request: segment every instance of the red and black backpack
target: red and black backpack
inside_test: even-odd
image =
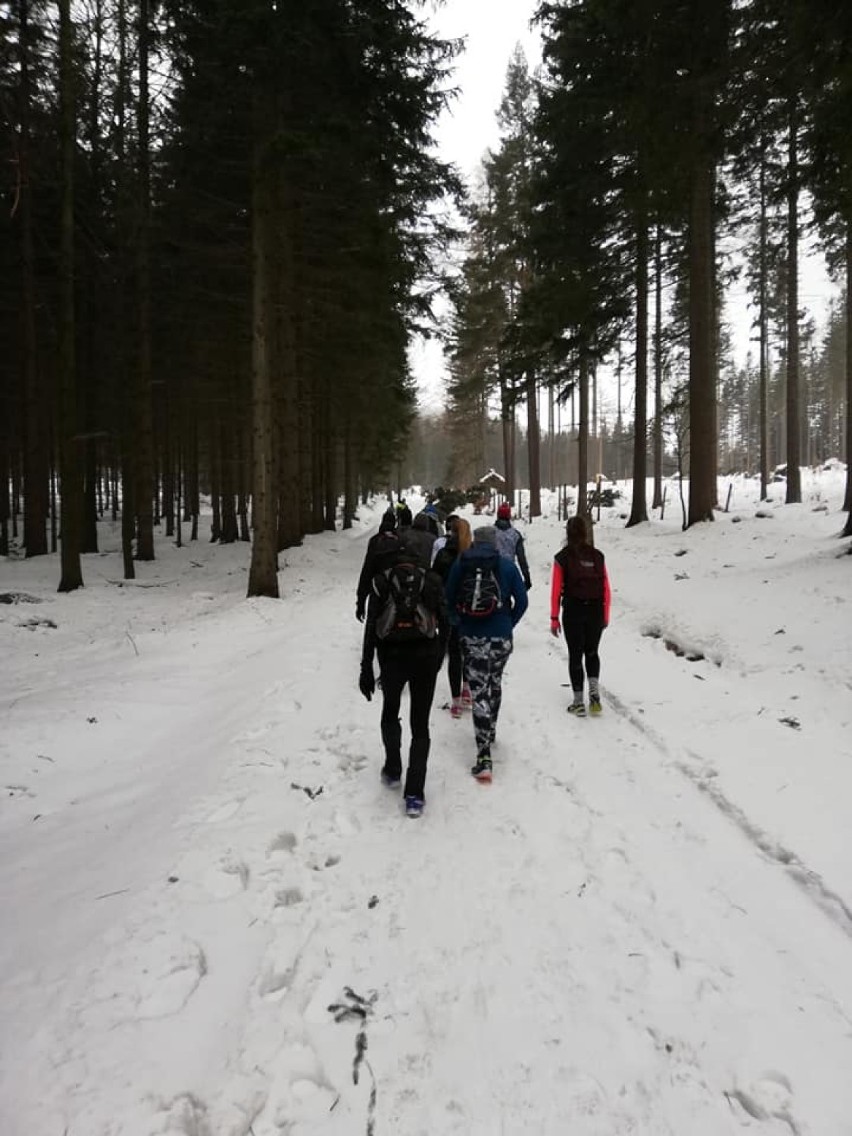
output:
[[[567,546],[558,553],[556,558],[562,568],[563,576],[563,604],[573,599],[584,601],[604,600],[604,557],[600,551],[588,545],[576,547]]]

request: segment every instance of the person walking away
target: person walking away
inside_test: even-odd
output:
[[[425,569],[430,568],[432,557],[432,550],[437,534],[437,524],[432,517],[420,512],[413,519],[411,526],[401,531],[400,536],[400,544],[409,557]]]
[[[470,526],[466,519],[454,516],[447,518],[448,536],[435,542],[432,566],[445,585],[450,571],[458,556],[470,548],[472,541]],[[455,719],[461,718],[465,707],[470,708],[472,704],[470,688],[463,678],[463,667],[458,625],[451,622],[447,644],[448,673],[451,695],[450,714]]]
[[[600,673],[599,645],[603,629],[609,625],[611,590],[603,553],[592,546],[589,523],[585,517],[578,515],[567,520],[565,545],[554,557],[551,584],[551,635],[559,637],[561,605],[561,626],[569,652],[569,672],[573,695],[568,711],[578,716],[584,716],[586,712],[584,701],[584,664],[589,687],[589,713],[601,714],[599,679]]]
[[[497,546],[500,554],[513,562],[517,562],[526,589],[530,590],[532,583],[522,535],[511,523],[511,505],[507,502],[503,502],[498,506],[495,527],[497,531]]]
[[[429,501],[422,510],[423,515],[430,519],[430,529],[436,538],[441,537],[441,525],[442,519],[441,514],[434,502]]]
[[[356,591],[356,617],[360,623],[364,621],[367,603],[372,589],[372,582],[375,575],[386,568],[395,560],[400,547],[400,543],[396,530],[397,519],[393,508],[388,507],[381,519],[378,532],[369,539]]]
[[[374,657],[378,658],[382,696],[381,735],[385,754],[381,777],[386,786],[396,788],[402,779],[402,732],[400,708],[403,691],[408,687],[410,700],[409,720],[411,736],[403,794],[406,812],[409,817],[421,817],[425,804],[425,783],[430,744],[429,721],[438,672],[441,666],[448,630],[446,606],[441,580],[434,572],[414,562],[400,549],[394,563],[374,577],[373,593],[368,605],[363,642],[359,689],[369,702],[375,692]]]
[[[513,631],[527,610],[528,601],[523,579],[515,564],[498,553],[496,529],[492,526],[482,526],[474,531],[472,548],[460,555],[450,570],[446,586],[447,601],[451,619],[457,620],[465,676],[471,688],[474,732],[478,756],[470,772],[480,782],[490,782],[492,778],[491,748],[494,743],[502,698],[502,674],[513,647]]]
[[[460,518],[455,513],[448,515],[444,523],[444,534],[438,536],[433,545],[432,550],[432,562],[433,564],[438,553],[447,543],[454,531],[456,521]]]
[[[412,523],[412,513],[404,498],[400,497],[396,505],[397,517],[397,523],[400,530],[410,527]]]

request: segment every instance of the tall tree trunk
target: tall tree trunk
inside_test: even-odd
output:
[[[83,364],[85,375],[77,374],[78,400],[81,405],[80,421],[86,432],[83,459],[83,495],[81,539],[81,552],[95,554],[98,550],[97,520],[102,508],[99,494],[97,425],[95,411],[97,399],[97,379],[100,371],[99,328],[100,304],[103,300],[101,258],[91,243],[86,241],[83,254],[86,284],[79,321],[82,325],[86,354]],[[93,51],[88,83],[89,113],[85,128],[89,150],[90,196],[100,204],[103,198],[102,175],[104,146],[101,129],[103,56],[103,0],[94,0],[92,23]]]
[[[662,395],[663,375],[663,335],[662,274],[663,270],[662,245],[662,227],[658,220],[655,230],[654,250],[655,270],[655,322],[654,345],[654,400],[655,412],[653,430],[653,491],[652,508],[662,508],[663,430],[663,399]]]
[[[768,208],[766,179],[767,175],[766,160],[766,142],[764,138],[761,145],[760,174],[759,300],[759,450],[760,474],[760,499],[765,500],[768,494],[769,476],[769,421],[768,402],[769,380],[769,333],[768,288],[769,265],[768,252]]]
[[[323,419],[326,425],[325,429],[323,473],[323,528],[328,531],[336,531],[337,495],[337,460],[338,438],[333,423],[333,415],[330,390],[326,389],[323,396],[325,404]]]
[[[221,473],[221,524],[220,543],[235,543],[238,538],[236,507],[236,497],[238,490],[238,467],[234,457],[234,440],[232,432],[227,428],[223,419],[220,425],[219,446],[221,457],[220,467]]]
[[[648,320],[648,270],[649,248],[647,213],[643,202],[637,214],[636,235],[636,349],[635,372],[635,412],[633,458],[633,489],[631,513],[627,523],[627,527],[648,521],[646,487],[647,467],[647,390]]]
[[[357,494],[354,473],[354,466],[350,431],[346,428],[343,441],[343,475],[344,491],[342,529],[347,530],[352,527],[352,522],[357,510]]]
[[[150,109],[149,87],[150,0],[139,0],[138,52],[139,56],[138,133],[138,206],[137,210],[138,364],[136,416],[137,488],[137,539],[136,556],[139,561],[154,560],[153,524],[154,472],[152,406],[151,308],[150,285]]]
[[[126,0],[118,0],[116,15],[118,46],[118,66],[113,113],[116,126],[115,145],[116,155],[119,249],[116,283],[116,308],[118,316],[117,363],[121,371],[131,370],[134,365],[127,339],[127,328],[130,322],[128,272],[131,243],[128,231],[129,219],[129,198],[126,137],[129,88],[128,31],[126,13]],[[121,435],[120,452],[121,492],[121,531],[124,580],[135,579],[134,552],[137,478],[134,439],[134,421],[136,380],[121,389]]]
[[[252,265],[253,313],[252,358],[253,538],[247,595],[279,598],[278,563],[277,483],[273,431],[273,394],[269,352],[270,297],[269,286],[271,267],[268,254],[271,229],[269,174],[262,97],[258,92],[255,110],[255,137],[252,170]]]
[[[38,356],[36,317],[36,276],[33,237],[33,222],[30,130],[32,90],[30,63],[30,0],[19,0],[19,117],[18,162],[21,259],[21,301],[24,389],[24,544],[27,558],[48,552],[46,523],[48,518],[50,464],[47,420],[49,413]]]
[[[716,391],[715,356],[716,336],[714,272],[715,249],[713,208],[714,164],[708,154],[700,153],[694,160],[691,172],[689,233],[689,310],[690,332],[689,395],[690,431],[689,436],[690,486],[687,526],[712,519],[716,500]],[[705,138],[707,129],[700,112],[695,136]]]
[[[75,343],[74,286],[74,171],[76,132],[76,115],[74,91],[73,39],[70,6],[71,0],[59,0],[60,38],[59,42],[61,171],[59,362],[61,395],[60,399],[61,537],[61,576],[58,591],[69,592],[83,586],[80,555],[82,504],[82,477],[80,443],[78,436]]]
[[[787,217],[787,371],[786,408],[787,430],[786,462],[787,466],[786,503],[801,503],[801,469],[800,356],[799,310],[799,228],[798,207],[799,185],[798,150],[798,109],[796,103],[797,96],[792,97],[789,108]]]
[[[578,459],[577,506],[577,515],[589,515],[588,495],[588,453],[589,431],[589,387],[590,369],[588,357],[584,351],[580,356],[578,385],[579,389]]]
[[[555,417],[555,400],[553,388],[548,386],[548,438],[549,442],[548,459],[548,487],[553,491],[556,487],[556,440]]]
[[[292,199],[284,172],[280,170],[276,186],[277,228],[275,341],[276,369],[278,384],[276,390],[276,426],[280,442],[277,447],[281,506],[279,513],[278,548],[298,546],[305,528],[307,501],[301,491],[306,476],[301,449],[306,446],[310,449],[310,429],[306,439],[301,437],[300,388],[298,354],[296,300],[299,294],[296,277],[296,252],[293,235],[297,227],[297,205]]]
[[[514,494],[515,484],[514,435],[513,427],[514,423],[514,410],[505,380],[501,375],[500,385],[501,401],[501,417],[505,488],[505,494],[511,500]]]
[[[527,444],[529,471],[529,514],[531,519],[541,515],[541,474],[540,435],[538,405],[538,387],[535,377],[532,373],[527,380],[527,429],[528,433]]]

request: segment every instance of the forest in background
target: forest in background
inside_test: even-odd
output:
[[[690,479],[688,525],[713,518],[717,472],[733,468],[758,471],[764,496],[777,466],[787,469],[787,502],[801,502],[801,466],[850,451],[849,275],[852,268],[852,150],[843,125],[852,110],[852,16],[819,0],[718,0],[698,6],[655,0],[579,0],[540,3],[536,17],[542,40],[542,67],[532,76],[519,48],[510,62],[498,117],[500,144],[488,154],[467,211],[467,248],[454,290],[454,321],[448,337],[450,416],[461,438],[483,439],[495,405],[503,426],[503,466],[510,487],[517,481],[516,416],[524,414],[532,513],[543,471],[538,439],[553,436],[554,400],[576,407],[578,509],[585,509],[585,487],[600,468],[606,434],[631,437],[634,490],[629,526],[647,520],[646,475],[652,475],[653,507],[660,506],[663,469],[669,453]],[[803,252],[813,241],[844,288],[843,301],[829,313],[827,333],[819,339],[800,302]],[[748,296],[755,350],[747,366],[734,365],[724,313],[726,297],[733,283]],[[617,407],[605,430],[598,406],[597,381],[603,372],[617,375]],[[846,511],[852,507],[852,482],[847,478]]]
[[[434,146],[434,124],[452,97],[452,65],[461,45],[429,35],[417,0],[316,0],[308,5],[261,0],[16,0],[0,4],[0,129],[5,157],[0,265],[0,555],[37,556],[61,548],[61,591],[83,584],[81,554],[97,550],[97,518],[121,520],[125,577],[155,555],[154,532],[182,541],[181,518],[195,537],[201,490],[213,500],[213,540],[252,540],[249,594],[278,595],[278,553],[310,533],[348,523],[360,498],[398,482],[469,484],[489,468],[496,429],[508,493],[526,479],[534,516],[542,483],[576,479],[580,511],[590,476],[630,476],[634,488],[628,525],[648,520],[647,475],[653,474],[655,508],[664,469],[672,463],[690,478],[688,525],[712,519],[720,470],[754,469],[765,493],[775,464],[787,467],[786,500],[801,501],[800,467],[851,451],[849,285],[852,257],[852,12],[823,0],[711,0],[699,6],[668,0],[577,0],[538,6],[544,65],[534,77],[516,52],[498,113],[502,140],[469,196]],[[813,236],[846,290],[821,342],[802,317],[798,286],[804,237]],[[443,335],[449,364],[446,416],[433,424],[418,419],[408,346],[422,332]],[[734,268],[722,250],[731,235],[745,251],[741,271],[755,310],[755,366],[734,368],[721,313]],[[606,421],[598,405],[596,378],[605,365],[619,374],[616,420]],[[435,328],[432,303],[442,291],[453,300],[449,326]]]

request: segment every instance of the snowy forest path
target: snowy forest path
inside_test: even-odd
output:
[[[757,1125],[762,1136],[843,1134],[852,1103],[847,1075],[852,1049],[852,944],[845,932],[683,769],[685,739],[643,700],[645,681],[700,686],[624,616],[605,638],[604,714],[599,720],[568,717],[564,647],[547,634],[546,592],[537,586],[507,669],[491,787],[470,778],[474,742],[469,714],[459,721],[435,708],[424,818],[405,818],[399,794],[380,785],[379,698],[367,705],[356,690],[361,630],[353,615],[355,584],[365,544],[359,533],[337,533],[290,552],[282,602],[236,600],[207,615],[189,609],[180,625],[136,639],[140,649],[89,689],[35,687],[27,694],[57,716],[57,740],[81,766],[72,808],[73,770],[54,792],[55,820],[26,822],[20,799],[1,832],[16,857],[3,862],[2,884],[12,895],[36,864],[43,895],[21,905],[18,961],[33,943],[30,964],[4,984],[5,1020],[21,1040],[4,1065],[4,1094],[16,1103],[16,1132],[97,1136],[342,1136],[374,1130],[399,1136],[487,1136],[499,1132],[559,1136],[720,1136]],[[703,761],[701,736],[687,760]],[[98,723],[77,722],[88,705]],[[71,895],[51,882],[74,879]],[[51,926],[54,950],[38,938]]]

